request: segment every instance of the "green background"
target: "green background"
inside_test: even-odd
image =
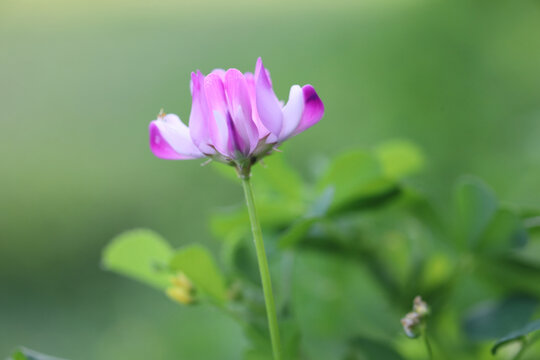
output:
[[[459,174],[474,174],[484,179],[505,203],[533,206],[540,205],[540,2],[536,1],[431,1],[425,0],[289,1],[70,1],[4,0],[0,2],[0,357],[19,344],[71,359],[238,359],[246,343],[238,327],[212,308],[180,308],[163,295],[100,269],[100,251],[114,235],[133,227],[150,227],[176,245],[199,241],[217,249],[207,225],[212,210],[241,201],[241,189],[219,176],[213,168],[200,166],[201,161],[169,162],[154,158],[148,148],[147,127],[162,107],[188,121],[191,102],[189,90],[190,71],[234,67],[251,72],[259,55],[271,72],[277,95],[285,100],[291,84],[313,84],[326,105],[326,115],[316,127],[291,140],[284,155],[305,174],[329,157],[351,148],[370,148],[387,139],[402,138],[416,142],[427,155],[427,168],[413,182],[433,199],[442,212],[447,212],[453,183]]]

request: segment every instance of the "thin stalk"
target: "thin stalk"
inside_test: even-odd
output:
[[[433,358],[433,354],[430,342],[428,337],[427,334],[424,334],[424,339],[426,347],[428,354],[428,359],[432,360]]]
[[[241,176],[250,220],[251,224],[251,228],[255,245],[259,268],[263,290],[267,315],[268,323],[271,339],[273,352],[275,360],[282,360],[279,330],[276,313],[275,303],[272,288],[270,273],[267,259],[263,241],[261,228],[259,222],[256,211],[252,189],[249,176]]]
[[[423,337],[427,352],[429,360],[433,360],[433,353],[430,341],[429,340],[426,329],[428,327],[424,324],[422,327],[422,337]]]

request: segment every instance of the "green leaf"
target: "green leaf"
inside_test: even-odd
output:
[[[279,247],[283,249],[289,248],[294,246],[300,242],[304,238],[311,228],[320,218],[303,218],[298,221],[291,226],[282,236],[279,240]]]
[[[177,250],[174,254],[170,261],[169,266],[172,271],[181,271],[191,280],[196,287],[197,291],[200,291],[219,303],[223,303],[227,299],[225,280],[222,274],[215,263],[213,257],[207,249],[199,245],[191,245]]]
[[[323,192],[319,198],[317,198],[304,217],[292,224],[282,236],[279,241],[279,246],[282,248],[287,248],[295,245],[302,240],[309,231],[314,223],[323,218],[326,214],[332,201],[334,193],[334,187],[328,187]]]
[[[523,338],[527,335],[533,332],[540,330],[540,319],[534,321],[527,324],[521,328],[517,330],[511,332],[497,340],[491,350],[493,355],[495,355],[498,349],[506,344]]]
[[[499,302],[488,302],[482,303],[476,306],[469,312],[464,321],[464,329],[469,339],[478,341],[497,338],[523,326],[528,322],[538,307],[538,300],[532,297],[520,296],[514,296]]]
[[[476,269],[484,278],[492,282],[492,284],[506,291],[510,292],[530,294],[540,297],[540,272],[538,269],[524,264],[517,263],[512,259],[506,259],[502,257],[494,259],[482,259],[475,263]]]
[[[301,200],[304,186],[303,181],[299,174],[285,161],[284,154],[279,153],[275,153],[264,159],[264,165],[255,166],[252,171],[253,173],[252,180],[255,191],[259,191],[272,192],[281,196],[290,201],[297,201]]]
[[[108,246],[103,250],[102,260],[103,266],[107,269],[135,279],[161,289],[166,288],[169,284],[169,273],[165,270],[172,254],[172,250],[169,244],[159,235],[151,230],[141,229],[136,229],[124,233],[114,238]]]
[[[527,242],[527,234],[520,218],[514,211],[507,209],[501,209],[496,211],[491,220],[488,224],[485,230],[479,238],[478,243],[478,248],[483,251],[494,253],[498,252],[501,253],[506,252],[510,249],[525,245]]]
[[[216,237],[225,241],[230,241],[235,242],[250,233],[249,216],[244,204],[240,207],[229,207],[213,214],[210,223],[210,225],[212,232]]]
[[[250,241],[248,242],[244,240],[240,240],[233,244],[233,248],[230,249],[229,262],[235,269],[238,275],[259,286],[261,285],[261,281],[259,273],[258,263]]]
[[[478,240],[497,210],[497,201],[492,191],[481,181],[473,177],[464,177],[458,181],[455,193],[455,197],[458,238],[458,243],[461,248],[475,248],[478,244]]]
[[[351,198],[351,199],[333,207],[329,212],[330,216],[334,217],[349,213],[375,209],[387,204],[401,196],[403,192],[401,187],[398,186],[388,180],[382,179],[372,183],[367,187],[365,189],[366,194],[355,198]]]
[[[377,280],[376,281],[365,264],[338,256],[316,252],[304,251],[297,255],[295,264],[293,294],[293,301],[294,311],[302,336],[303,348],[310,359],[320,359],[341,358],[339,354],[347,351],[347,344],[342,340],[358,336],[383,339],[393,336],[399,329],[399,314],[392,307],[386,293]]]
[[[383,175],[383,171],[378,161],[373,155],[366,151],[356,150],[338,156],[332,163],[317,185],[318,189],[322,190],[328,187],[335,187],[334,205],[341,205],[349,202],[353,200],[373,193],[372,184],[380,180]]]
[[[375,151],[378,158],[382,166],[383,172],[388,178],[395,179],[400,179],[406,176],[411,175],[419,171],[423,168],[425,160],[421,150],[411,142],[402,140],[395,140],[383,144],[377,147]]]
[[[401,188],[397,185],[395,181],[386,176],[380,163],[374,155],[365,151],[356,150],[338,156],[331,164],[326,172],[318,183],[317,188],[321,190],[332,186],[335,190],[334,200],[329,211],[330,215],[337,215],[353,211],[357,211],[369,209],[377,207],[386,203],[390,200],[401,194]]]
[[[540,241],[531,241],[524,247],[519,248],[514,250],[510,253],[510,258],[515,260],[523,264],[540,269]]]
[[[396,350],[384,343],[379,341],[373,340],[366,338],[358,337],[351,340],[350,344],[353,351],[346,360],[374,359],[395,360],[405,360]]]
[[[35,351],[25,348],[20,348],[13,353],[8,360],[62,360],[62,359],[39,353]]]

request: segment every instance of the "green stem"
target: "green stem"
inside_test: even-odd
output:
[[[425,344],[428,355],[428,359],[431,360],[433,360],[433,353],[432,349],[427,333],[426,329],[426,325],[424,323],[422,331],[422,336],[424,339]]]
[[[242,182],[246,200],[256,251],[264,296],[273,352],[275,360],[282,360],[279,330],[273,293],[269,268],[263,241],[261,228],[257,216],[251,184],[248,176],[242,176]]]

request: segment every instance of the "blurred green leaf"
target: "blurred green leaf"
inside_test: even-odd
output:
[[[283,249],[295,246],[299,242],[304,238],[311,228],[320,218],[303,218],[298,221],[291,226],[279,240],[279,246]]]
[[[540,319],[534,321],[527,324],[521,328],[517,330],[511,332],[497,340],[493,347],[491,351],[495,355],[498,349],[503,346],[511,342],[522,339],[529,334],[534,332],[540,330]]]
[[[25,348],[20,348],[13,353],[8,360],[64,360],[59,358],[39,353],[35,351]]]
[[[400,179],[406,176],[411,175],[421,170],[424,164],[424,157],[420,149],[414,144],[408,141],[402,140],[395,140],[379,145],[375,151],[376,155],[382,165],[383,173],[388,177],[392,179]]]
[[[209,296],[219,303],[225,302],[227,295],[225,280],[222,274],[214,261],[212,256],[208,250],[202,246],[198,245],[191,245],[175,251],[170,261],[169,266],[172,271],[181,271],[193,282],[197,290]]]
[[[231,262],[238,275],[254,284],[259,285],[262,283],[260,278],[258,264],[253,247],[252,242],[240,240],[235,243],[230,256],[232,257]]]
[[[528,265],[536,268],[540,270],[540,241],[533,241],[535,242],[529,241],[526,246],[516,249],[515,249],[509,254],[510,258],[520,262],[520,263]]]
[[[455,265],[450,257],[445,253],[441,252],[437,252],[428,257],[424,265],[422,276],[422,285],[429,289],[438,286],[447,282],[452,275]]]
[[[478,248],[483,251],[494,252],[504,252],[512,248],[525,245],[527,241],[527,234],[520,218],[516,213],[508,209],[499,209],[494,215],[484,231],[479,238],[478,243]]]
[[[339,358],[339,352],[346,352],[347,345],[343,339],[351,338],[359,335],[374,338],[383,339],[399,331],[399,315],[396,310],[392,308],[388,298],[378,282],[374,279],[367,267],[357,262],[338,256],[316,252],[305,251],[298,254],[294,273],[293,302],[295,313],[302,335],[302,346],[309,358],[318,359]]]
[[[299,360],[300,344],[300,333],[294,320],[289,318],[289,319],[280,319],[280,331],[282,350],[282,360]],[[268,331],[263,333],[250,329],[247,334],[251,347],[246,352],[244,356],[245,360],[273,360],[271,344]]]
[[[523,326],[528,322],[538,307],[538,300],[534,298],[525,296],[514,296],[498,302],[487,302],[479,304],[469,311],[464,320],[464,329],[469,339],[477,341],[491,339],[499,337]]]
[[[282,236],[279,241],[279,245],[281,248],[285,248],[293,246],[300,241],[307,233],[313,224],[325,216],[332,202],[334,191],[334,187],[327,187],[319,197],[317,198],[304,217],[292,224]]]
[[[361,337],[358,337],[351,340],[350,344],[352,349],[352,352],[346,360],[368,360],[372,359],[391,360],[405,360],[396,350],[391,347],[386,343]]]
[[[538,267],[532,267],[522,263],[516,262],[501,256],[493,259],[487,258],[478,259],[476,266],[478,272],[486,279],[499,288],[511,292],[530,294],[540,298],[540,273]]]
[[[103,265],[106,269],[114,271],[123,275],[128,276],[158,288],[163,289],[169,285],[169,273],[165,270],[172,254],[172,250],[169,244],[159,235],[151,230],[143,229],[136,229],[121,234],[113,239],[109,245],[103,250],[102,261]]]
[[[462,248],[473,248],[477,246],[478,240],[495,213],[497,208],[497,201],[492,191],[482,182],[476,178],[467,176],[460,179],[458,182],[455,193],[455,197],[457,225],[458,243]]]
[[[370,152],[359,150],[355,150],[340,155],[333,160],[325,174],[321,178],[316,187],[321,191],[329,187],[334,187],[335,191],[334,204],[339,205],[367,195],[373,193],[372,184],[380,180],[383,174],[382,168],[376,158]]]
[[[270,348],[270,351],[266,351],[259,349],[250,349],[245,352],[243,360],[272,360],[273,356]]]
[[[398,198],[402,193],[402,188],[388,180],[382,179],[372,183],[364,189],[367,194],[353,198],[346,202],[344,202],[335,206],[329,211],[329,215],[333,217],[355,212],[375,209],[385,205]]]
[[[304,185],[303,181],[299,174],[285,161],[284,154],[279,153],[275,153],[271,156],[264,158],[264,163],[254,167],[252,171],[252,179],[253,185],[256,191],[270,192],[281,196],[290,201],[298,201],[302,200]]]
[[[240,206],[227,208],[214,214],[211,219],[210,224],[211,229],[214,235],[219,239],[227,241],[236,241],[250,232],[249,221],[249,217],[244,204]]]

